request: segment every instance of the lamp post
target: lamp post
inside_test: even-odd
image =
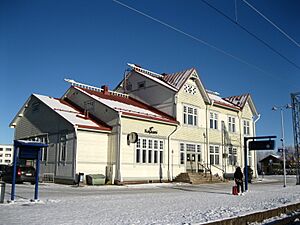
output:
[[[273,106],[272,110],[274,111],[278,111],[276,110],[280,109],[281,117],[281,133],[282,137],[281,140],[282,144],[283,158],[283,170],[284,182],[283,187],[286,187],[286,158],[285,141],[285,134],[284,129],[283,114],[283,110],[284,108],[288,109],[292,107],[291,106],[287,104],[288,105],[282,106]]]

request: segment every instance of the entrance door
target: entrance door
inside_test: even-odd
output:
[[[194,153],[187,153],[186,158],[187,159],[186,166],[187,172],[196,172],[197,168],[196,155],[198,154]]]

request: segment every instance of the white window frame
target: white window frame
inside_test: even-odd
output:
[[[234,133],[238,132],[237,131],[236,128],[236,117],[232,116],[228,116],[228,131]]]
[[[190,126],[198,126],[198,108],[196,107],[191,106],[187,105],[183,105],[183,124]]]
[[[218,113],[214,112],[210,112],[210,129],[216,129],[217,131],[218,127]]]
[[[216,145],[210,145],[209,148],[210,164],[213,165],[220,165],[220,146]]]
[[[237,148],[235,147],[229,147],[228,150],[228,164],[233,166],[237,165]]]
[[[135,146],[134,163],[135,164],[143,165],[150,164],[157,164],[164,163],[164,141],[160,139],[151,138],[145,137],[140,137],[137,142]]]
[[[249,136],[250,134],[250,121],[248,120],[243,120],[243,131],[245,136]]]
[[[200,143],[181,142],[180,142],[179,153],[180,155],[179,160],[179,164],[183,165],[185,164],[185,160],[188,161],[188,158],[187,153],[190,153],[195,155],[195,157],[200,155],[200,161],[198,160],[199,163],[202,159],[202,147]],[[192,161],[196,161],[196,159]],[[199,157],[196,158],[199,159]]]

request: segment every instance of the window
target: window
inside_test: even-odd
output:
[[[160,163],[163,163],[163,151],[160,151]]]
[[[197,90],[196,86],[191,85],[187,84],[184,85],[184,90],[185,92],[190,94],[194,95],[198,92],[195,90]]]
[[[244,120],[243,123],[244,136],[245,135],[250,135],[250,122],[248,120]]]
[[[163,146],[163,141],[160,141],[160,147],[159,145],[160,151],[160,163],[163,163],[163,150],[164,144]]]
[[[196,146],[193,144],[186,144],[186,150],[190,152],[195,152],[196,150]]]
[[[6,151],[12,151],[12,149],[10,148],[6,148]]]
[[[3,154],[0,154],[0,157],[3,157]]]
[[[212,113],[211,111],[210,116],[210,128],[213,129],[218,129],[218,114],[216,113]]]
[[[136,144],[136,148],[135,153],[136,151],[135,158],[135,162],[138,163],[155,163],[155,164],[159,163],[163,163],[164,142],[160,140],[158,140],[147,138],[139,138]]]
[[[197,151],[198,155],[197,153],[198,161],[199,162],[203,161],[202,160],[201,157],[201,145],[197,145]]]
[[[236,132],[236,128],[235,117],[233,117],[229,116],[228,119],[228,128],[229,132],[234,132],[232,133]]]
[[[66,147],[67,149],[66,142],[66,136],[64,135],[65,136],[61,136],[60,151],[61,149],[60,157],[60,161],[64,161],[65,163],[66,159],[66,149],[67,151]]]
[[[201,145],[186,143],[180,143],[180,164],[184,164],[185,162],[185,153],[186,155],[186,161],[196,161],[196,157],[198,162],[201,162]]]
[[[197,109],[193,107],[185,106],[184,107],[183,112],[184,124],[190,125],[197,126],[197,120],[198,116],[197,113]]]
[[[146,82],[144,81],[140,82],[138,82],[138,89],[143,88],[145,88],[146,84]]]
[[[180,143],[180,164],[185,164],[184,159],[185,161],[185,153],[184,144],[182,143]]]
[[[153,141],[152,140],[148,140],[148,148],[151,149],[153,148],[153,144],[152,146]]]
[[[0,151],[3,151],[3,148],[0,148]]]
[[[5,154],[5,157],[11,157],[11,154]]]
[[[136,149],[136,163],[140,163],[140,149]]]
[[[229,152],[228,157],[229,161],[229,165],[234,165],[232,166],[236,165],[237,161],[237,149],[232,147],[229,147],[228,152]]]
[[[148,150],[148,163],[152,163],[152,150]]]
[[[143,148],[147,148],[147,140],[145,139],[144,138],[142,144],[143,142],[142,147]]]
[[[209,146],[210,152],[210,164],[214,165],[218,165],[219,163],[219,146]]]
[[[146,163],[146,152],[148,151],[144,150],[143,149],[142,159],[142,163]]]
[[[154,163],[158,163],[158,151],[156,149],[154,152]]]
[[[11,160],[5,160],[5,163],[11,163]]]

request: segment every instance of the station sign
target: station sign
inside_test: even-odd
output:
[[[249,150],[274,150],[275,146],[275,141],[273,140],[265,140],[261,141],[250,141],[249,144]]]

